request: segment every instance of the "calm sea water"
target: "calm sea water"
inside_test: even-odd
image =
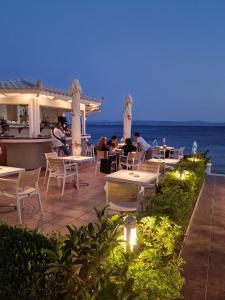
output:
[[[157,139],[160,145],[164,136],[166,139],[166,144],[172,146],[176,147],[185,146],[185,153],[190,153],[194,140],[197,140],[199,150],[209,150],[212,161],[212,171],[218,173],[225,173],[225,126],[154,126],[143,124],[138,124],[133,126],[133,131],[138,131],[150,144],[155,139]],[[100,136],[104,136],[109,138],[113,135],[117,135],[120,139],[122,136],[122,124],[87,124],[87,132],[91,134],[93,143],[97,143]]]

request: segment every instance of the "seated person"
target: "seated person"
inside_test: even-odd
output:
[[[129,138],[128,137],[125,141],[125,145],[121,148],[124,150],[124,155],[127,156],[129,152],[133,152],[136,151],[136,147],[134,145],[133,147],[132,140]]]
[[[115,136],[112,136],[111,138],[107,143],[108,146],[114,148],[116,148],[118,145],[118,140],[117,136],[113,135]]]
[[[99,139],[99,141],[98,145],[96,145],[95,149],[101,151],[109,151],[109,147],[106,143],[106,138],[102,137]]]

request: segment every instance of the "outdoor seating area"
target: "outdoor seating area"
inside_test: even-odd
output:
[[[46,163],[46,168],[40,172],[41,168],[31,171],[26,171],[22,168],[0,166],[0,187],[1,199],[0,208],[1,220],[13,225],[16,224],[22,224],[27,227],[44,229],[44,231],[58,230],[66,231],[63,227],[72,222],[79,226],[94,219],[93,207],[102,208],[109,205],[110,214],[115,213],[120,213],[137,210],[143,213],[145,197],[149,191],[154,192],[157,184],[164,174],[166,165],[174,165],[180,161],[174,158],[160,159],[153,158],[147,161],[144,158],[144,152],[131,152],[126,157],[121,149],[122,145],[111,152],[98,150],[95,157],[94,152],[89,153],[90,156],[58,156],[56,152],[45,153]],[[106,160],[110,161],[110,174],[105,174],[100,172],[100,168],[102,160]],[[94,149],[92,145],[89,149]],[[53,219],[55,223],[51,223]],[[95,196],[93,200],[93,193]]]

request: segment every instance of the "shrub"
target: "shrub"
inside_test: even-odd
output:
[[[44,275],[48,262],[48,260],[44,250],[46,248],[52,249],[54,245],[54,239],[44,236],[36,231],[27,230],[15,227],[11,227],[5,224],[1,224],[0,227],[0,273],[0,300],[11,300],[47,299],[47,291],[45,287],[46,279]]]
[[[168,216],[185,230],[194,204],[196,200],[204,179],[204,177],[206,162],[202,158],[197,161],[193,161],[186,159],[188,160],[181,161],[176,167],[174,171],[168,172],[160,183],[158,187],[155,195],[151,197],[151,202],[152,204],[150,209],[149,214],[154,215],[164,216]],[[185,174],[183,179],[180,178],[180,174]]]

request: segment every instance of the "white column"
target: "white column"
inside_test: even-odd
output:
[[[84,110],[82,112],[82,135],[85,135],[86,133],[86,111],[84,107]]]
[[[28,111],[29,127],[29,137],[31,138],[33,137],[34,125],[34,117],[33,119],[34,111],[34,99],[30,99],[29,102],[28,107]]]
[[[35,123],[34,124],[34,137],[37,137],[40,133],[40,108],[39,104],[38,97],[35,97],[34,104],[34,119]]]
[[[29,121],[29,138],[36,137],[40,134],[40,109],[38,101],[38,97],[34,97],[36,98],[30,99],[28,107]]]

